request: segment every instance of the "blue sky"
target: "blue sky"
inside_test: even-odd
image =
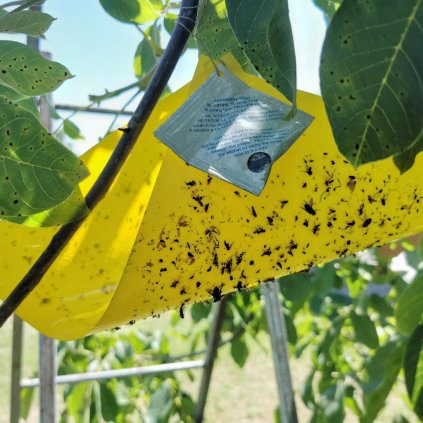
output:
[[[102,94],[107,89],[112,90],[135,81],[133,70],[133,56],[137,46],[141,40],[139,32],[132,26],[124,24],[113,19],[103,10],[98,0],[47,0],[43,9],[57,19],[53,24],[42,43],[42,49],[51,53],[54,59],[67,66],[75,76],[72,80],[66,81],[54,94],[54,102],[75,105],[88,105],[88,94]],[[324,35],[325,25],[323,15],[313,4],[312,0],[291,0],[290,9],[297,54],[298,78],[298,88],[308,91],[318,92],[318,67],[320,51]],[[98,115],[78,114],[73,120],[80,126],[87,141],[80,144],[80,151],[95,143],[104,133],[110,122],[110,118]],[[171,88],[175,89],[189,81],[194,70],[197,56],[195,51],[190,51],[180,62],[171,81]],[[120,108],[129,97],[125,95],[102,104],[102,107]]]

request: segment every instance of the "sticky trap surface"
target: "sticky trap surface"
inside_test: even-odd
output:
[[[401,176],[390,159],[354,169],[340,155],[334,142],[321,97],[299,92],[298,107],[316,118],[301,137],[274,165],[265,188],[258,197],[188,165],[169,150],[162,160],[163,148],[152,134],[215,70],[210,61],[201,59],[193,82],[160,103],[150,120],[138,144],[106,199],[97,207],[38,287],[18,311],[22,317],[45,334],[60,339],[77,338],[98,330],[112,327],[198,301],[219,299],[222,294],[248,287],[377,245],[422,231],[423,163],[421,154],[412,169]],[[0,258],[0,297],[5,298],[47,244],[54,230],[31,229],[1,221],[0,247],[5,253]],[[86,159],[94,177],[109,155],[115,139],[111,138],[94,148]],[[280,95],[262,80],[244,73],[228,58],[225,62],[238,77],[252,87],[280,99]]]

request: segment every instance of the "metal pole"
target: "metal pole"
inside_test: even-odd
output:
[[[39,345],[39,368],[40,388],[39,392],[40,398],[40,423],[56,423],[56,386],[57,362],[56,357],[57,353],[56,342],[52,339],[40,334]],[[47,105],[43,98],[40,98],[40,115],[42,121],[48,130],[51,130],[52,123],[50,113]],[[50,59],[51,55],[47,53],[43,53],[43,56]]]
[[[55,341],[41,334],[39,335],[39,371],[40,387],[39,391],[40,405],[40,423],[56,423],[56,401],[55,397],[56,391],[56,386],[55,381],[57,370],[56,357],[57,351]],[[51,118],[47,104],[40,97],[40,112],[41,120],[47,129],[51,130],[52,125]],[[38,38],[28,37],[27,44],[36,51],[40,51],[40,43]],[[42,11],[41,4],[30,8],[33,11]],[[43,56],[50,59],[51,55],[43,52]]]
[[[143,376],[153,374],[158,374],[191,369],[202,368],[204,367],[204,360],[196,360],[177,363],[169,363],[156,365],[152,365],[144,367],[138,367],[122,369],[117,369],[92,372],[79,373],[57,376],[55,380],[57,384],[74,384],[91,381],[105,380],[115,378],[120,378],[136,376]],[[38,378],[22,380],[20,384],[21,388],[25,387],[30,388],[38,387],[41,382]]]
[[[197,405],[195,413],[195,423],[201,423],[203,420],[205,407],[210,383],[215,359],[217,355],[221,332],[224,320],[227,301],[227,297],[225,297],[217,304],[209,334],[209,338],[204,365],[204,370],[202,376]]]
[[[45,336],[40,333],[39,342],[39,379],[40,387],[39,391],[40,399],[40,423],[56,423],[56,401],[55,397],[56,389],[56,384],[55,380],[56,376],[56,344],[54,340]]]
[[[10,423],[19,423],[21,410],[20,389],[22,353],[23,329],[23,321],[16,315],[14,315],[13,322],[12,355],[11,380],[10,405]]]
[[[261,285],[261,292],[265,299],[265,309],[272,345],[273,356],[278,389],[280,408],[281,423],[298,423],[295,400],[289,365],[288,344],[288,340],[286,327],[282,303],[279,296],[280,292],[278,283],[271,282]]]

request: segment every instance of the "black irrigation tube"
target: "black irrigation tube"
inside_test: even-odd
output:
[[[88,207],[92,210],[105,196],[135,144],[148,119],[155,107],[171,76],[195,25],[199,0],[183,0],[181,6],[177,23],[159,65],[140,102],[119,141],[113,153],[102,172],[85,198]],[[62,226],[44,251],[24,277],[0,306],[0,328],[25,299],[37,286],[60,253],[85,219]]]

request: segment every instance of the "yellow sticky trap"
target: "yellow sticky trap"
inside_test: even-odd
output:
[[[421,231],[423,224],[420,202],[423,197],[423,168],[421,155],[411,170],[401,175],[389,159],[355,169],[343,159],[334,142],[321,97],[299,92],[298,106],[316,118],[310,127],[274,165],[264,191],[258,197],[187,165],[168,149],[162,163],[163,148],[154,137],[152,132],[195,91],[216,70],[209,60],[201,59],[192,82],[160,103],[150,119],[139,142],[105,200],[96,208],[37,288],[19,309],[19,314],[39,330],[54,338],[71,339],[194,302],[219,298],[223,294],[306,269],[314,265]],[[0,259],[1,278],[0,297],[5,298],[45,247],[55,230],[27,228],[1,221],[0,245],[4,253]],[[116,139],[115,135],[93,149],[84,159],[93,175],[84,185],[85,192],[109,155]],[[262,80],[245,73],[229,58],[224,62],[238,77],[252,87],[282,100],[282,96]]]

